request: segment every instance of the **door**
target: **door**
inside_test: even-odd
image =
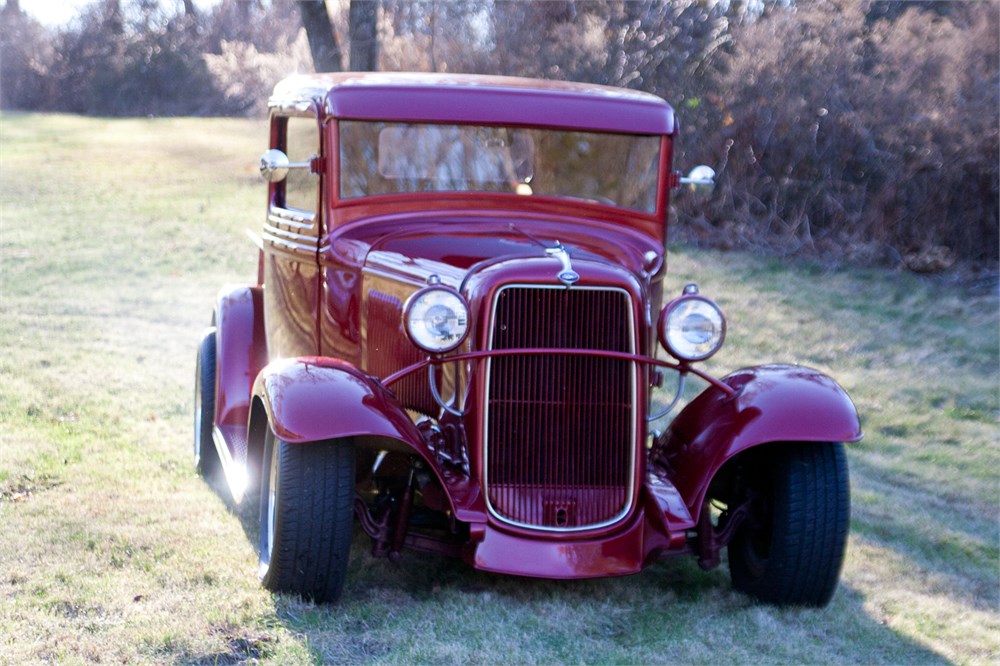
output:
[[[269,360],[318,354],[317,329],[317,311],[319,298],[318,247],[321,225],[321,177],[309,167],[290,169],[286,178],[272,186],[267,217],[263,228],[265,325]],[[320,127],[315,116],[272,116],[272,147],[285,151],[291,163],[322,164]]]

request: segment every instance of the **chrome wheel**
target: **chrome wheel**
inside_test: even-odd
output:
[[[202,397],[201,383],[198,379],[201,373],[200,362],[200,353],[198,359],[196,366],[196,377],[194,393],[194,427],[193,448],[194,462],[196,466],[199,464],[201,456],[201,436],[203,425],[202,411],[200,408]]]

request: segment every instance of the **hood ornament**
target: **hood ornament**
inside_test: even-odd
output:
[[[545,250],[547,256],[557,258],[562,264],[560,272],[557,275],[557,279],[568,288],[580,280],[580,276],[577,272],[573,270],[569,254],[565,250],[557,240],[556,246]]]

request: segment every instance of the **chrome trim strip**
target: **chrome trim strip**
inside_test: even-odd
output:
[[[299,243],[271,235],[263,232],[262,237],[263,240],[286,247],[293,250],[297,250],[307,252],[314,255],[317,251],[317,244],[315,240],[311,245]]]
[[[282,212],[273,211],[268,214],[267,221],[276,224],[284,224],[302,230],[315,230],[315,216],[298,215],[290,214],[287,215]]]
[[[258,249],[263,250],[263,240],[262,236],[248,228],[244,230],[246,234],[253,243]]]
[[[412,274],[397,273],[377,267],[364,266],[362,270],[363,274],[386,279],[420,288],[427,286],[427,279],[432,275],[442,276],[450,279],[442,280],[443,284],[457,289],[463,274],[451,275],[442,270],[411,266]],[[324,247],[329,249],[329,245]]]
[[[370,276],[384,279],[400,283],[405,285],[414,287],[418,289],[426,285],[426,279],[422,280],[411,276],[406,276],[374,268],[362,266],[362,277]],[[367,295],[367,288],[365,291]]]
[[[314,235],[302,234],[274,227],[268,224],[263,225],[264,232],[283,237],[290,240],[301,241],[314,245],[318,244],[318,238]]]
[[[489,514],[500,522],[527,530],[557,533],[567,533],[591,531],[611,526],[621,521],[631,512],[635,505],[636,459],[636,437],[639,430],[636,394],[638,387],[635,361],[630,363],[630,372],[633,389],[632,418],[631,422],[628,490],[627,494],[628,500],[621,512],[610,519],[602,522],[578,527],[551,527],[527,524],[504,517],[495,509],[490,501],[488,453],[489,441],[489,421],[490,411],[486,407],[489,401],[492,358],[486,358],[485,388],[483,398],[483,427],[481,435],[483,446],[482,460],[483,470],[483,495]],[[488,321],[489,331],[488,349],[493,351],[495,312],[500,293],[509,288],[519,288],[561,290],[567,288],[551,285],[526,284],[512,283],[501,286],[494,296]],[[636,338],[634,306],[631,293],[621,287],[607,287],[585,286],[574,289],[589,291],[615,291],[624,294],[628,303],[629,323],[629,353],[635,354],[635,342]]]

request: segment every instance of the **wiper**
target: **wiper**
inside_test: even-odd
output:
[[[547,251],[551,249],[561,248],[561,245],[559,241],[555,241],[553,246],[548,245],[544,242],[520,228],[513,223],[509,223],[507,228],[520,234],[531,241],[535,243]]]

